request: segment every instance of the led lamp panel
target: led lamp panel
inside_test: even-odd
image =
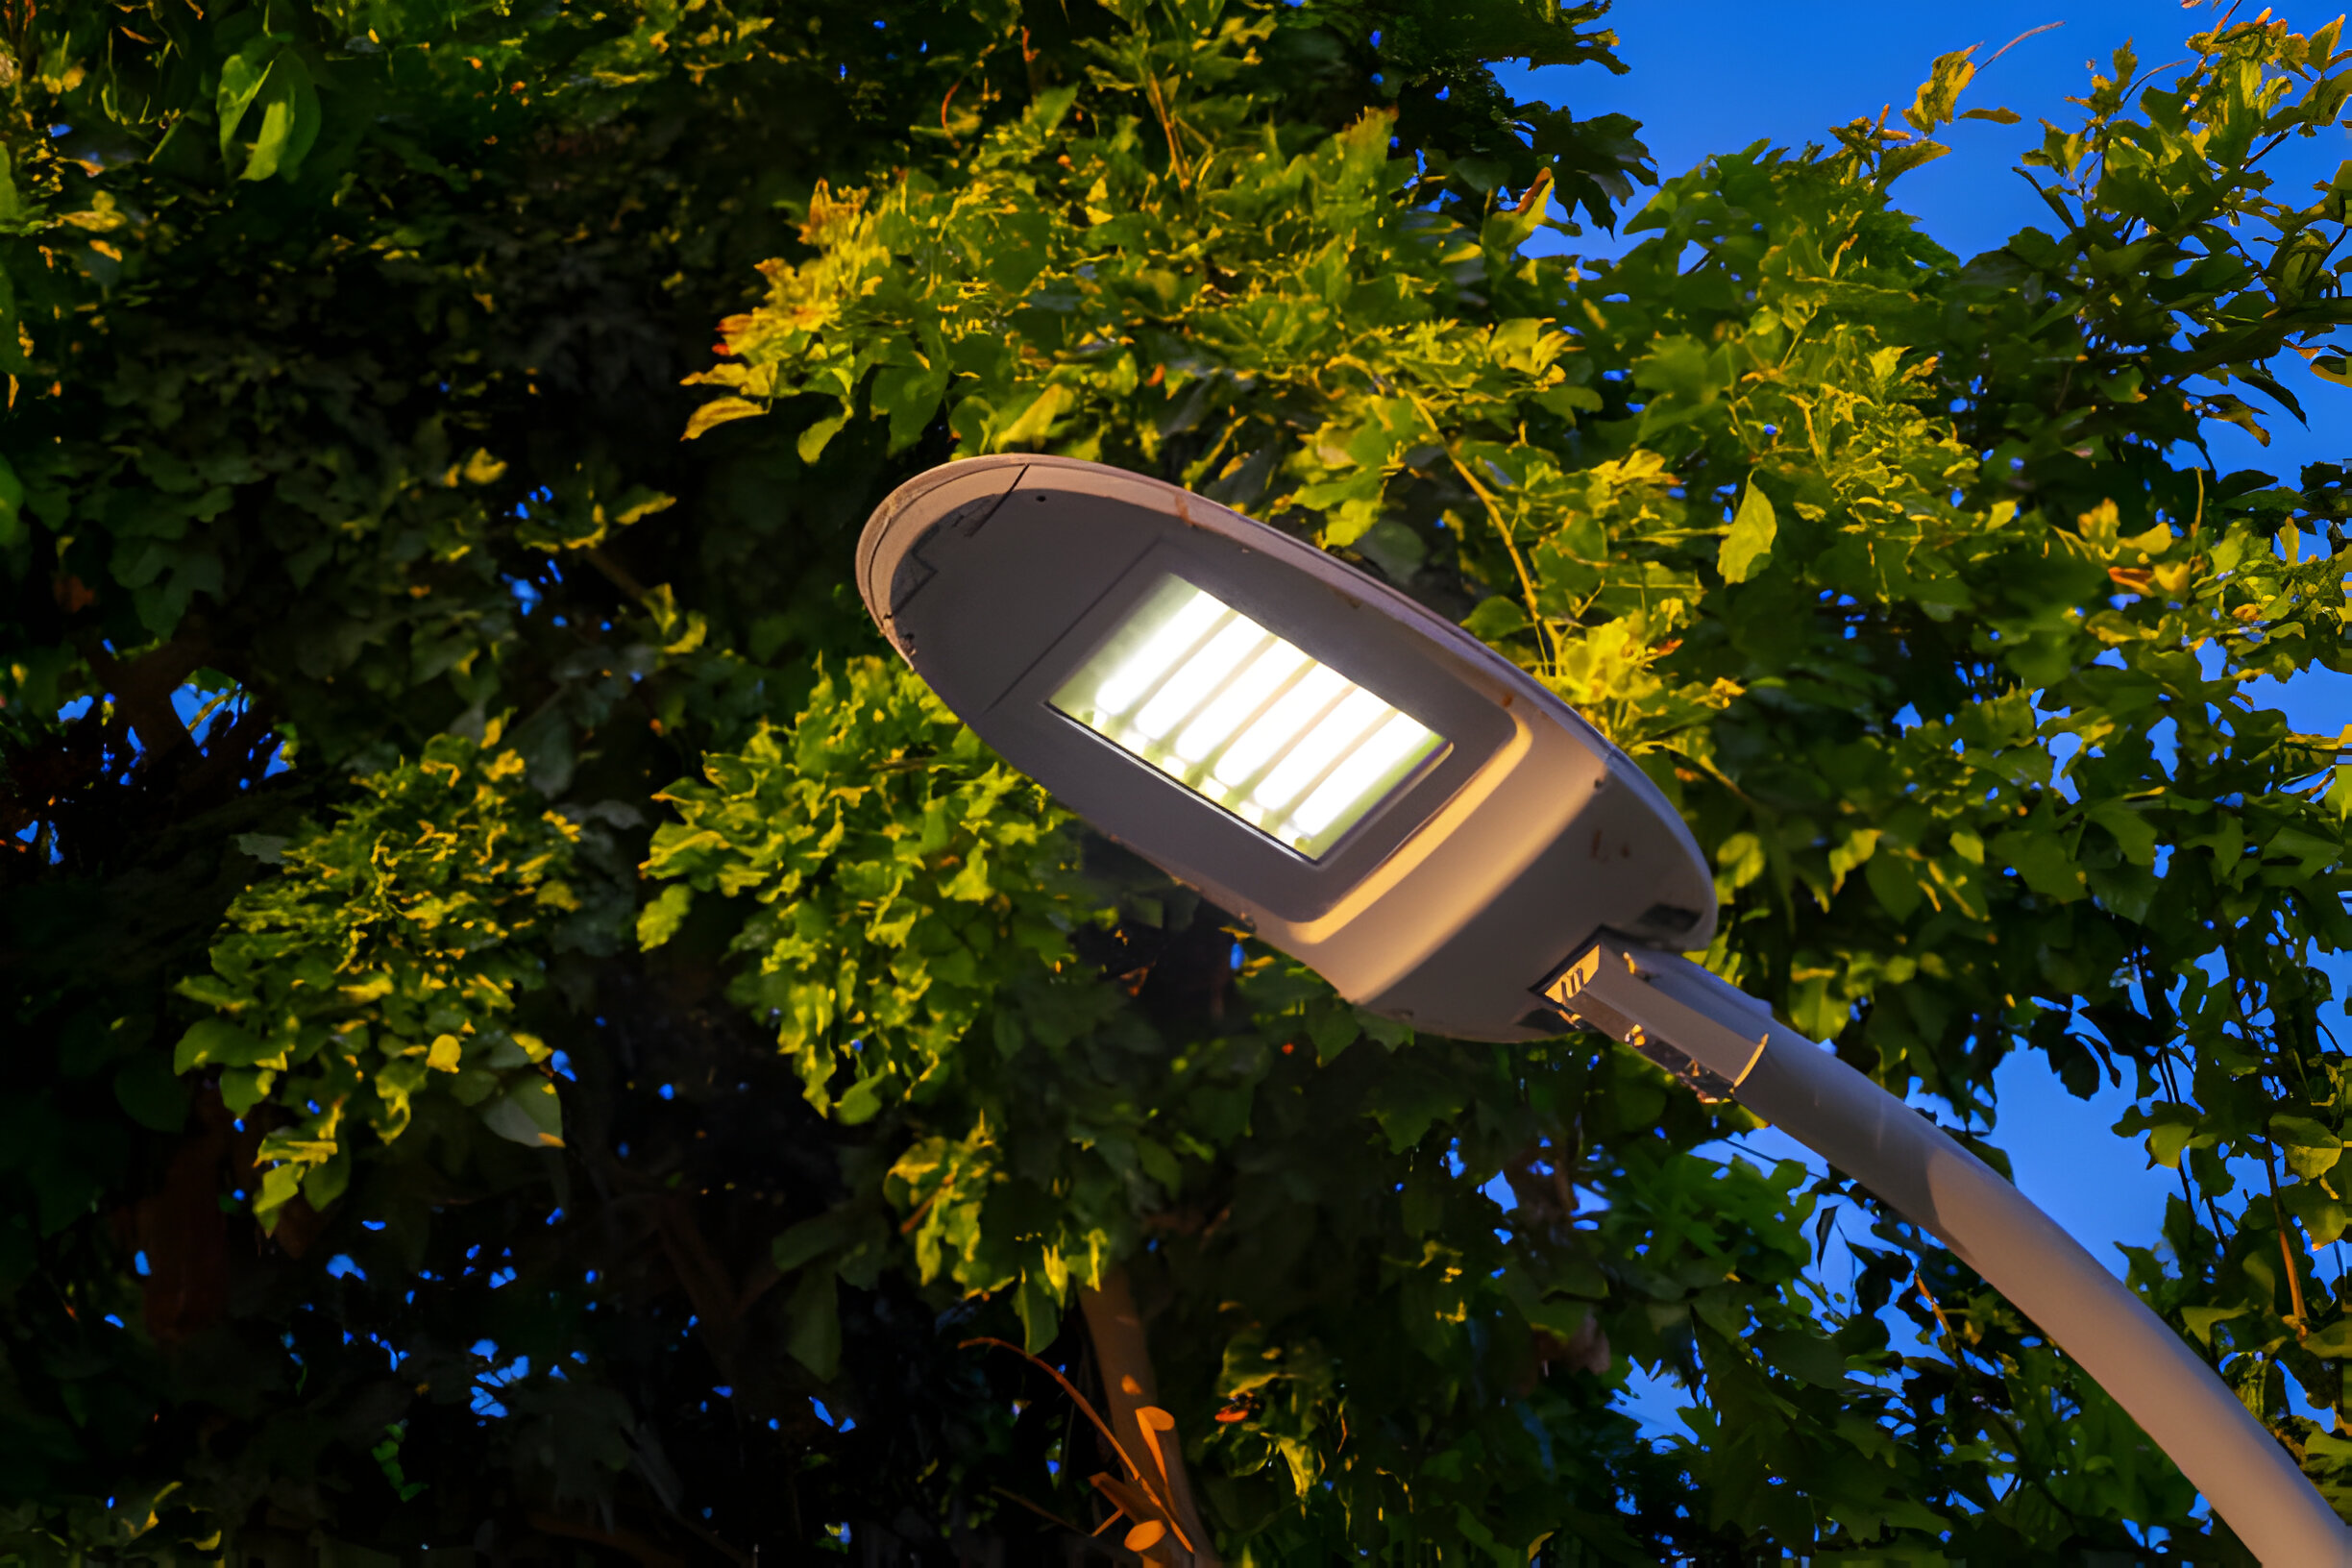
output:
[[[1320,857],[1448,746],[1442,736],[1190,582],[1169,575],[1153,586],[1098,649],[1049,698],[1054,708],[1311,860]]]

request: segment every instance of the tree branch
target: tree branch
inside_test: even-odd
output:
[[[1194,1502],[1180,1442],[1160,1406],[1143,1327],[1124,1270],[1113,1269],[1105,1273],[1100,1289],[1081,1289],[1080,1303],[1099,1366],[1118,1445],[1131,1455],[1153,1457],[1164,1470],[1164,1484],[1175,1519],[1194,1546],[1190,1558],[1193,1568],[1221,1568]],[[1147,1409],[1160,1418],[1147,1427],[1139,1412]]]
[[[171,703],[172,695],[205,660],[209,650],[200,646],[170,642],[127,664],[118,660],[94,637],[85,642],[80,651],[115,700],[116,709],[128,723],[150,767],[190,738]]]

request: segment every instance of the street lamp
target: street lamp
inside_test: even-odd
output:
[[[2167,1452],[2261,1561],[2278,1568],[2352,1563],[2352,1533],[2216,1374],[2111,1274],[2016,1188],[1894,1097],[1678,951],[1704,947],[1715,930],[1715,896],[1706,860],[1669,802],[1626,756],[1530,676],[1445,620],[1331,555],[1180,488],[1098,464],[1010,454],[954,462],[909,480],[877,509],[859,541],[858,584],[878,625],[911,665],[987,743],[1104,832],[1237,916],[1260,937],[1316,968],[1355,1004],[1439,1035],[1509,1042],[1556,1036],[1563,1016],[1629,1044],[1707,1097],[1735,1097],[1938,1237],[2090,1372]]]

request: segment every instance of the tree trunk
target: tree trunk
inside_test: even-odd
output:
[[[1168,1429],[1147,1434],[1138,1411],[1160,1405],[1143,1326],[1123,1269],[1107,1270],[1100,1289],[1081,1289],[1080,1302],[1108,1400],[1107,1417],[1118,1442],[1156,1483],[1155,1449],[1165,1466],[1165,1490],[1177,1524],[1196,1549],[1188,1556],[1172,1536],[1164,1542],[1164,1556],[1156,1548],[1144,1556],[1182,1568],[1222,1568],[1191,1495],[1179,1434]]]

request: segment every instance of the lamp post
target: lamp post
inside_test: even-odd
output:
[[[1258,936],[1317,969],[1351,1002],[1439,1035],[1510,1042],[1557,1035],[1563,1017],[1629,1043],[1705,1096],[1737,1098],[1939,1237],[2089,1371],[2171,1458],[2261,1560],[2276,1568],[2352,1564],[2352,1534],[2212,1369],[2084,1249],[2008,1183],[1885,1090],[1775,1019],[1768,1007],[1678,955],[1712,940],[1716,903],[1707,861],[1668,801],[1629,758],[1524,673],[1442,618],[1335,557],[1179,488],[1105,466],[1051,457],[997,456],[952,463],[909,480],[877,509],[859,541],[858,583],[875,621],[910,664],[988,744],[1097,827],[1243,919]]]

